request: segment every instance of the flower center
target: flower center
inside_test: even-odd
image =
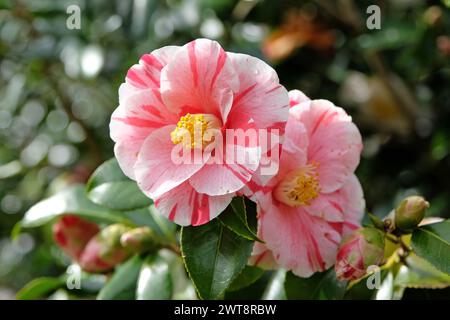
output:
[[[213,132],[208,130],[215,129],[220,129],[220,122],[218,118],[210,114],[192,114],[188,113],[181,117],[177,124],[176,128],[171,133],[171,140],[175,145],[180,143],[184,146],[190,148],[202,148],[212,142],[214,138]]]
[[[300,169],[297,169],[290,172],[279,182],[274,191],[274,195],[277,200],[289,206],[295,207],[307,205],[310,205],[312,200],[313,200],[318,196],[320,189],[317,171],[317,164],[310,164]]]

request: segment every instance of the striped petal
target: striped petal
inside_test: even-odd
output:
[[[246,183],[250,180],[258,166],[260,157],[259,147],[246,147],[235,145],[227,145],[225,154],[222,163],[208,163],[205,166],[189,179],[190,184],[198,192],[214,196],[227,194],[235,192],[243,188]],[[232,149],[236,157],[227,159],[227,154],[231,154]],[[246,161],[238,161],[240,155]]]
[[[342,188],[332,193],[325,194],[321,194],[315,199],[313,201],[310,206],[305,206],[304,208],[309,214],[323,218],[327,221],[342,224],[341,233],[344,235],[359,227],[363,216],[365,205],[362,188],[356,176],[352,174],[348,181],[344,184]]]
[[[272,203],[264,208],[265,214],[261,214],[260,219],[260,236],[265,242],[267,247],[272,253],[277,263],[282,267],[290,270],[299,277],[308,277],[317,272],[324,271],[334,264],[338,246],[341,239],[340,233],[329,223],[326,220],[310,215],[301,208],[294,208],[283,205]]]
[[[153,51],[149,54],[145,54],[140,58],[139,63],[134,65],[128,70],[121,94],[119,95],[119,99],[124,98],[130,94],[134,93],[134,92],[151,88],[160,88],[160,77],[161,71],[166,64],[173,58],[180,47],[176,46],[167,46]]]
[[[362,148],[362,139],[358,129],[343,109],[335,106],[330,102],[326,100],[313,100],[301,103],[291,108],[291,113],[302,122],[307,131],[309,139],[308,152],[308,161],[317,163],[321,189],[323,193],[331,193],[341,188],[347,181],[353,173],[358,165]]]
[[[110,133],[112,140],[116,142],[114,150],[120,166],[126,175],[132,179],[135,179],[134,168],[137,158],[139,152],[145,139],[156,129],[172,123],[176,123],[177,119],[174,115],[167,111],[160,98],[160,94],[156,88],[144,91],[137,91],[123,99],[121,104],[112,114],[110,125]]]
[[[288,92],[289,96],[290,104],[291,107],[301,103],[303,102],[310,101],[310,100],[304,93],[299,90],[292,90]]]
[[[239,128],[244,126],[250,121],[254,122],[256,128],[261,129],[279,129],[282,134],[288,117],[289,99],[286,89],[280,83],[277,75],[274,69],[261,60],[245,54],[227,53],[233,64],[235,69],[239,76],[239,91],[235,93],[232,109],[229,116],[227,128]]]
[[[221,196],[210,196],[196,192],[194,188],[193,189],[187,181],[177,187],[155,199],[155,205],[158,210],[158,212],[170,220],[180,225],[185,226],[191,225],[196,226],[204,224],[218,216],[230,203],[234,194],[229,194]]]
[[[206,113],[216,115],[224,124],[231,107],[233,98],[233,92],[238,89],[238,78],[234,69],[226,53],[217,42],[205,39],[199,39],[191,42],[180,48],[174,58],[163,70],[161,74],[161,90],[163,99],[166,105],[175,113],[179,115],[183,115],[187,113]]]

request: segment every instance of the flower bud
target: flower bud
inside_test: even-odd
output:
[[[395,210],[395,223],[396,227],[401,231],[406,232],[411,232],[421,222],[424,217],[426,209],[430,206],[428,202],[422,197],[418,196],[411,196],[404,199]]]
[[[79,260],[79,263],[83,270],[94,273],[108,271],[112,269],[118,264],[127,259],[130,254],[129,251],[121,246],[120,239],[123,234],[130,230],[129,227],[119,224],[115,224],[107,227],[90,240],[83,251]]]
[[[148,227],[139,227],[141,228],[136,228],[129,231],[123,234],[120,239],[121,245],[125,248],[131,252],[138,253],[144,252],[146,251],[150,251],[157,248],[160,243],[159,239],[157,237],[152,230]]]
[[[56,243],[62,250],[74,260],[78,259],[89,240],[99,232],[99,227],[95,224],[73,215],[65,215],[55,223],[52,228],[53,236]]]
[[[365,275],[368,267],[372,265],[378,265],[382,262],[384,254],[384,235],[381,231],[374,228],[361,228],[344,238],[338,250],[337,259],[335,266],[336,275],[339,280],[354,280],[360,278]]]

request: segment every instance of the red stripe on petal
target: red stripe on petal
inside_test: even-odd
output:
[[[253,193],[260,191],[264,194],[266,194],[272,191],[273,188],[272,187],[264,186],[259,185],[252,180],[249,180],[246,185],[249,190]]]
[[[163,66],[161,63],[154,55],[150,54],[146,54],[141,57],[141,58],[146,64],[160,70],[164,67]]]
[[[154,105],[141,105],[141,108],[150,114],[155,116],[159,116],[160,114],[159,109],[158,111]]]
[[[142,86],[142,87],[146,87],[147,85],[139,76],[132,67],[127,73],[127,78],[132,81]]]
[[[217,60],[216,69],[211,82],[211,86],[210,89],[212,90],[213,87],[218,76],[222,70],[226,61],[227,57],[226,53],[222,50],[221,49]]]
[[[171,210],[168,217],[169,220],[174,221],[176,214],[177,204],[175,204],[175,205]]]
[[[326,264],[321,255],[320,250],[316,241],[314,238],[314,237],[311,236],[310,239],[313,246],[314,253],[317,259],[318,264],[319,262],[319,266],[323,272],[325,269]]]
[[[192,211],[191,223],[194,227],[195,226],[201,225],[206,223],[210,220],[209,205],[209,199],[207,195],[202,194],[200,199],[199,200],[199,195],[200,194],[196,193],[194,198],[193,213]]]
[[[198,84],[198,76],[197,63],[197,59],[195,51],[195,41],[191,41],[187,46],[190,64],[190,66],[195,88]]]
[[[278,85],[274,87],[266,91],[265,90],[265,94],[268,94],[272,92],[281,88],[282,86],[280,85]]]
[[[247,183],[248,180],[240,173],[232,168],[228,164],[224,163],[223,166],[230,171],[233,175],[244,183]]]
[[[311,132],[311,135],[313,135],[317,130],[319,126],[323,121],[327,115],[329,110],[326,110],[326,111],[322,113],[316,121],[316,123],[315,123],[313,128]]]
[[[152,90],[153,95],[155,96],[162,105],[164,105],[161,94],[159,90]]]
[[[157,128],[161,126],[161,123],[154,121],[139,118],[135,117],[131,117],[123,118],[113,117],[112,120],[114,120],[119,121],[131,126]]]
[[[263,260],[266,255],[267,255],[268,251],[267,250],[265,251],[257,257],[254,263],[255,266],[258,266]]]
[[[341,222],[329,222],[328,224],[336,231],[340,234],[344,233],[343,232],[343,226]]]
[[[280,131],[280,134],[284,132],[286,124],[286,122],[276,122],[271,125],[271,126],[267,128],[267,130],[271,130],[276,129]]]
[[[243,91],[241,92],[234,98],[233,105],[237,105],[240,100],[246,95],[252,91],[256,86],[257,84],[255,83],[247,88]]]
[[[148,70],[144,69],[144,71],[146,75],[154,84],[158,89],[160,87],[160,83],[158,79],[155,79],[155,78]]]
[[[325,238],[326,238],[331,242],[336,245],[339,245],[339,242],[332,238],[330,234],[330,232],[329,234],[328,232],[324,234]]]
[[[349,229],[354,230],[358,229],[359,227],[358,225],[348,222],[344,222],[345,226],[347,226]]]
[[[344,212],[343,208],[337,203],[338,202],[332,201],[330,199],[329,203],[337,210],[342,213]]]

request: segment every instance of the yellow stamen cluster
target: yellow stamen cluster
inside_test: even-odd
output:
[[[171,140],[175,145],[180,143],[186,147],[193,148],[201,148],[211,142],[212,137],[209,137],[209,141],[205,132],[209,129],[214,129],[219,127],[219,121],[215,116],[207,114],[192,114],[188,113],[181,117],[177,124],[177,126],[171,133]]]
[[[277,200],[287,205],[294,207],[310,205],[312,200],[313,200],[320,194],[320,188],[316,164],[310,164],[302,168],[289,172],[277,186],[274,191],[274,195]]]

